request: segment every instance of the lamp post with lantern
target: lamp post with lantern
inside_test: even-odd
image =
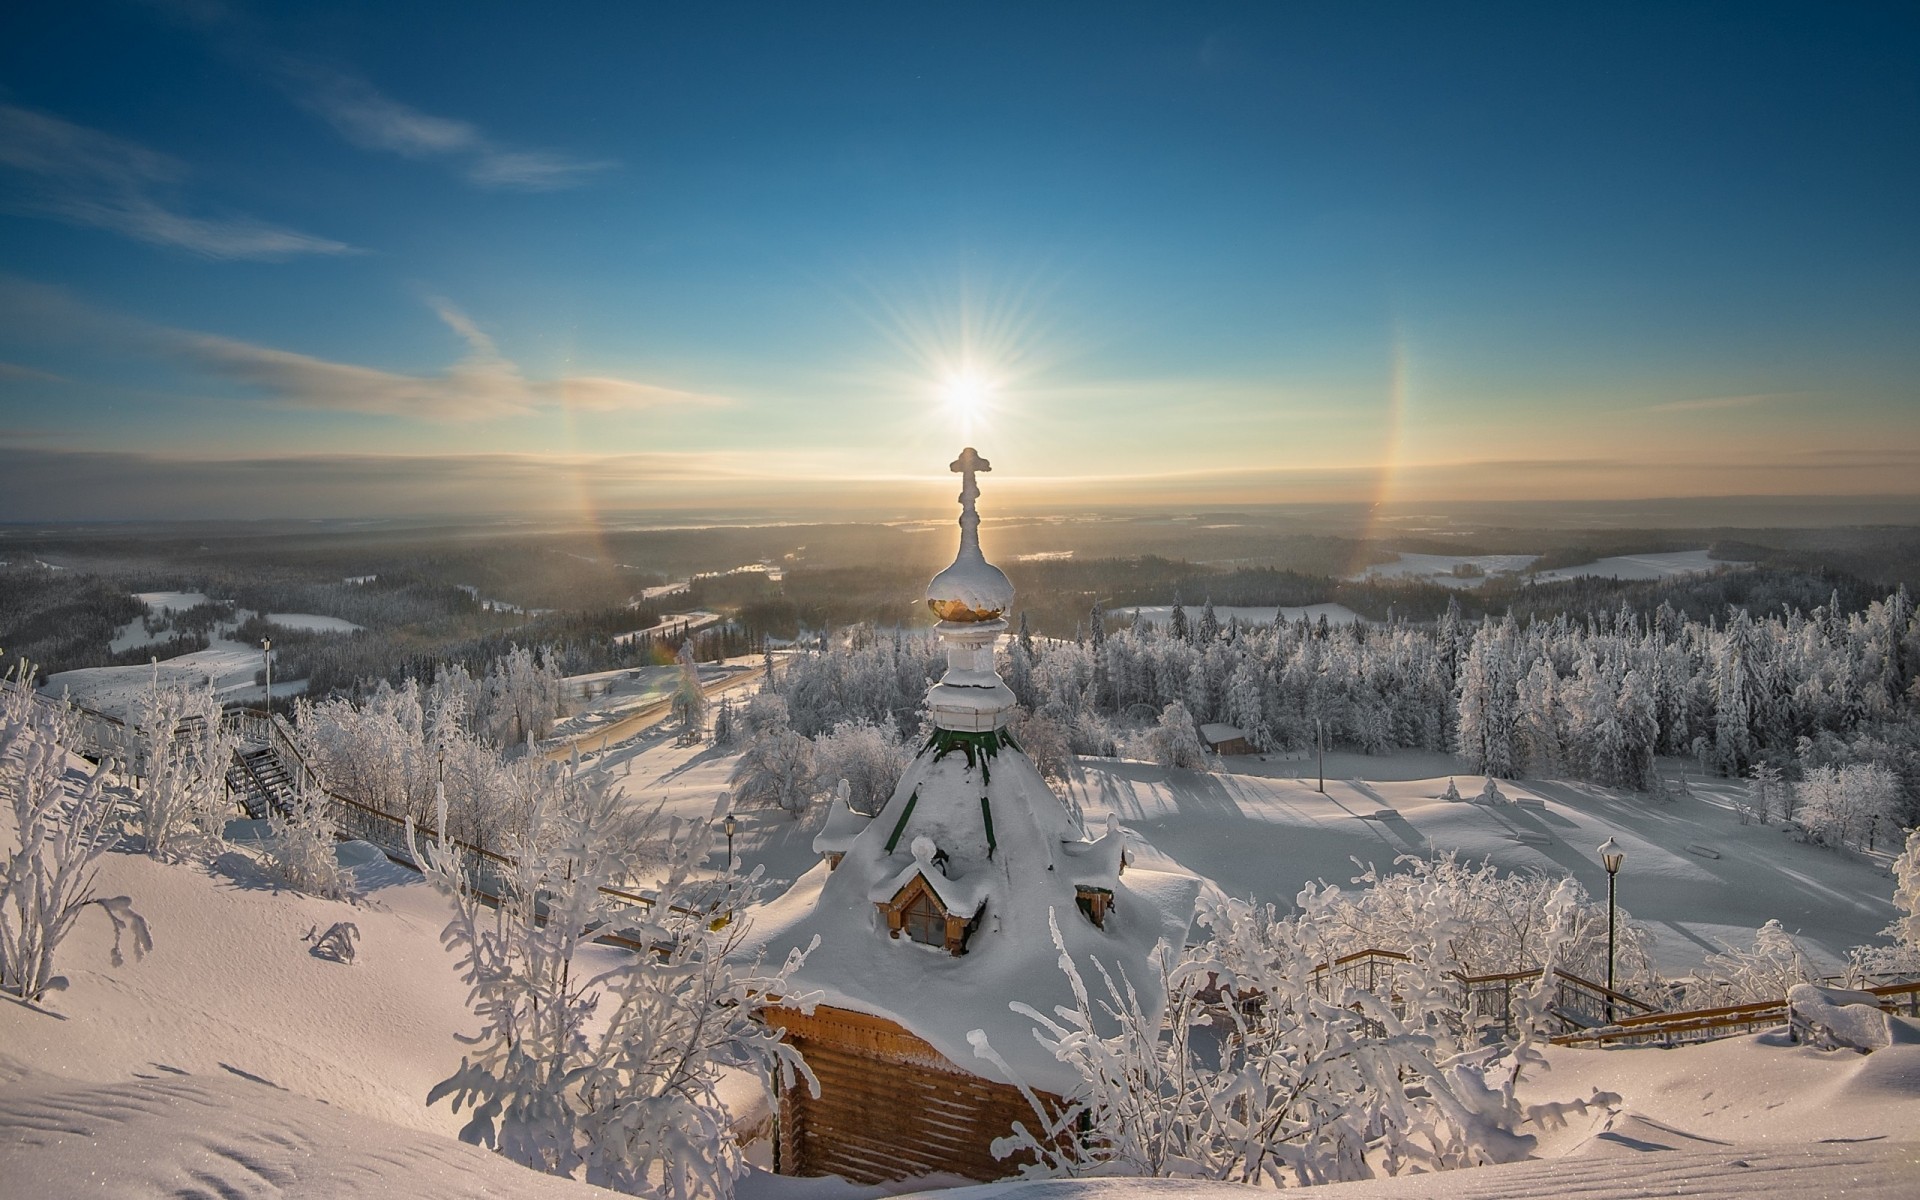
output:
[[[1616,930],[1616,881],[1625,857],[1624,851],[1613,838],[1609,837],[1598,849],[1608,876],[1608,913],[1607,986],[1608,993],[1606,1009],[1608,1024],[1613,1023],[1615,1015],[1614,1008]]]

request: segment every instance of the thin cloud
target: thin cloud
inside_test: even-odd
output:
[[[1773,402],[1798,397],[1802,393],[1762,393],[1677,400],[1648,406],[1646,412],[1688,412],[1733,410],[1749,408]]]
[[[69,381],[60,375],[0,360],[0,380],[30,381],[64,383]]]
[[[592,412],[641,411],[664,408],[711,407],[726,404],[725,398],[608,376],[564,376],[549,380],[529,379],[468,316],[443,300],[432,302],[437,315],[469,345],[467,354],[438,375],[411,375],[329,360],[204,333],[168,331],[164,339],[173,351],[210,374],[264,391],[285,404],[297,407],[430,421],[475,422],[522,416],[557,406]]]
[[[16,184],[5,203],[14,211],[111,231],[150,244],[180,248],[211,259],[273,261],[308,255],[332,255],[355,252],[349,245],[245,217],[202,217],[183,212],[174,198],[188,172],[178,160],[138,144],[43,113],[0,104],[0,166],[9,170]]]
[[[297,103],[321,117],[349,142],[364,149],[416,160],[441,160],[455,165],[468,180],[482,187],[532,191],[558,190],[580,185],[615,164],[608,160],[590,160],[552,150],[530,150],[501,145],[469,121],[428,114],[389,97],[361,77],[315,63],[286,59],[279,70],[282,84]]]

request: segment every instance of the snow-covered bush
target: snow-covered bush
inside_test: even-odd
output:
[[[540,1171],[672,1200],[727,1199],[746,1165],[717,1092],[723,1066],[754,1072],[772,1095],[801,1077],[818,1089],[797,1052],[754,1018],[770,994],[805,1005],[786,985],[797,958],[772,971],[729,961],[745,934],[742,925],[685,908],[690,878],[710,849],[714,832],[703,823],[660,830],[670,858],[652,909],[641,913],[620,904],[600,889],[625,877],[630,847],[647,833],[605,782],[572,772],[551,777],[508,845],[515,865],[500,885],[505,901],[497,911],[484,905],[469,887],[457,856],[434,844],[416,848],[430,879],[456,902],[442,941],[457,952],[480,1028],[459,1070],[430,1091],[429,1104],[444,1100],[472,1115],[460,1136]],[[642,947],[608,962],[601,952],[582,953],[590,939],[609,931]],[[736,883],[735,905],[746,909],[758,898],[756,880]]]
[[[814,739],[812,751],[812,775],[817,787],[831,787],[844,780],[848,786],[848,804],[855,813],[875,814],[891,795],[912,759],[912,752],[891,725],[879,726],[863,722],[843,722],[830,732]]]
[[[1732,946],[1708,956],[1685,982],[1685,1003],[1688,1008],[1708,1008],[1784,1000],[1792,986],[1816,981],[1821,977],[1817,968],[1793,937],[1786,932],[1778,920],[1770,920],[1755,933],[1751,948]]]
[[[0,991],[37,1003],[48,991],[64,989],[66,980],[52,973],[57,947],[88,906],[99,906],[113,923],[115,937],[110,961],[120,965],[122,935],[128,935],[136,958],[152,947],[147,925],[126,896],[99,897],[94,894],[95,860],[116,841],[114,804],[103,788],[104,766],[79,779],[71,778],[67,746],[76,744],[73,710],[44,705],[32,696],[23,669],[0,690],[0,792],[10,808],[12,845],[0,842]]]
[[[1504,874],[1490,862],[1472,864],[1449,852],[1430,858],[1401,856],[1390,873],[1366,867],[1352,882],[1365,885],[1356,891],[1310,882],[1295,901],[1300,910],[1315,914],[1315,937],[1324,943],[1328,961],[1366,948],[1437,957],[1445,969],[1472,976],[1534,969],[1550,958],[1562,969],[1592,980],[1606,979],[1607,904],[1589,898],[1577,881],[1531,872]],[[1622,909],[1617,913],[1616,978],[1651,982],[1655,976],[1647,950],[1648,934]]]
[[[1527,1115],[1512,1097],[1522,1056],[1449,1056],[1424,1025],[1432,1005],[1410,995],[1399,1009],[1384,995],[1315,982],[1323,947],[1300,922],[1237,902],[1213,901],[1202,908],[1212,939],[1177,956],[1164,942],[1156,956],[1169,999],[1165,1021],[1147,1021],[1132,981],[1102,972],[1097,1000],[1064,950],[1060,959],[1076,995],[1077,1006],[1047,1014],[1022,1006],[1043,1045],[1079,1073],[1083,1087],[1064,1111],[1050,1111],[1030,1094],[1038,1124],[995,1142],[996,1155],[1032,1155],[1028,1174],[1109,1174],[1189,1177],[1283,1186],[1473,1165],[1522,1158],[1535,1140],[1516,1131]],[[1011,1073],[983,1036],[975,1036],[975,1051]]]
[[[225,821],[233,812],[226,782],[237,741],[222,723],[222,706],[209,688],[197,688],[158,679],[138,698],[135,722],[138,779],[134,788],[134,827],[148,853],[157,859],[177,859],[193,853],[219,837]]]
[[[293,889],[330,899],[341,899],[348,891],[348,877],[337,857],[338,826],[330,812],[326,794],[314,788],[303,788],[291,799],[286,812],[272,811],[268,817],[270,832],[265,844],[268,869],[275,877]]]

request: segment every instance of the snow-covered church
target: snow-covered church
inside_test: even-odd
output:
[[[959,554],[929,585],[926,596],[947,649],[948,669],[927,696],[934,732],[878,813],[860,814],[838,799],[814,844],[822,861],[758,916],[752,939],[774,959],[820,940],[789,986],[819,999],[811,1014],[784,1007],[768,1011],[819,1078],[818,1098],[803,1085],[786,1093],[779,1108],[779,1169],[790,1174],[836,1173],[863,1183],[943,1171],[983,1180],[1012,1174],[1019,1164],[995,1159],[989,1146],[1019,1119],[1034,1129],[1032,1109],[1000,1066],[974,1051],[981,1034],[1023,1085],[1052,1098],[1072,1094],[1078,1079],[1035,1041],[1033,1021],[1009,1007],[1018,1001],[1043,1012],[1074,1003],[1052,928],[1088,979],[1098,979],[1094,961],[1132,981],[1150,1015],[1165,1004],[1148,954],[1163,939],[1183,944],[1200,886],[1192,876],[1134,868],[1116,820],[1091,836],[1048,785],[1006,729],[1016,698],[996,672],[993,654],[1013,598],[1011,583],[980,550],[977,476],[991,467],[970,447],[951,466],[962,478]]]

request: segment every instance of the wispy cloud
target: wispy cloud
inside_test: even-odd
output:
[[[466,314],[444,301],[434,301],[435,313],[468,344],[468,353],[440,374],[412,375],[334,361],[204,333],[169,330],[164,340],[173,350],[210,374],[260,389],[284,403],[299,407],[436,421],[484,421],[524,415],[556,407],[595,412],[710,407],[728,403],[724,398],[609,376],[563,376],[553,379],[529,379]]]
[[[0,104],[0,166],[9,170],[13,184],[2,203],[15,211],[112,231],[147,243],[178,248],[213,259],[280,260],[307,255],[330,255],[354,252],[349,245],[241,216],[216,217],[191,215],[178,204],[177,194],[188,172],[178,160],[127,140],[30,109]]]
[[[557,190],[577,186],[614,165],[611,161],[587,159],[552,150],[515,148],[499,142],[468,121],[428,114],[391,98],[363,78],[338,69],[303,60],[284,59],[279,70],[280,81],[297,103],[325,119],[345,140],[363,148],[417,160],[438,160],[454,165],[469,181],[484,187],[532,191]]]
[[[64,383],[68,381],[60,375],[0,360],[0,381],[8,380]]]
[[[1651,405],[1645,409],[1649,412],[1686,412],[1732,410],[1743,409],[1800,398],[1805,393],[1761,393],[1753,394],[1684,399]]]

